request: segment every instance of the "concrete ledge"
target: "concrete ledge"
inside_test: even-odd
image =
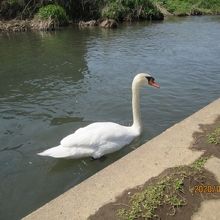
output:
[[[100,207],[107,203],[111,202],[126,189],[141,185],[149,179],[158,175],[165,169],[181,165],[188,165],[202,155],[202,151],[192,151],[190,148],[193,142],[193,133],[201,130],[199,124],[212,124],[220,114],[220,99],[218,99],[186,119],[166,130],[166,131],[127,155],[71,189],[24,218],[25,219],[52,219],[64,219],[83,220],[87,219],[90,215],[95,213]]]

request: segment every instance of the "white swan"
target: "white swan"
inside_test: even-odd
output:
[[[146,73],[140,73],[135,76],[132,85],[132,100],[133,122],[133,126],[123,126],[115,123],[109,122],[101,122],[93,123],[85,127],[78,129],[74,133],[69,135],[61,140],[60,145],[49,149],[37,154],[43,156],[48,156],[56,158],[81,158],[90,156],[96,159],[101,157],[106,154],[112,153],[120,149],[126,145],[132,142],[132,140],[141,134],[142,128],[141,118],[140,111],[140,99],[139,90],[140,86],[146,85],[150,85],[159,88],[159,84],[157,84],[152,76]]]

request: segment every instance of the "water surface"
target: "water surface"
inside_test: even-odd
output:
[[[173,18],[162,22],[127,24],[115,30],[104,30],[99,28],[80,30],[76,28],[70,28],[53,33],[26,33],[0,34],[0,156],[0,219],[19,219],[63,192],[82,181],[101,169],[125,155],[145,142],[199,109],[219,97],[220,69],[220,17],[189,17],[185,18]],[[143,135],[135,142],[118,152],[107,156],[105,160],[92,161],[88,159],[72,160],[64,160],[38,157],[36,153],[53,146],[58,145],[60,139],[74,131],[78,128],[97,121],[111,121],[127,125],[132,124],[131,105],[131,83],[135,73],[150,71],[161,85],[161,89],[145,88],[141,90],[142,115],[144,128]]]

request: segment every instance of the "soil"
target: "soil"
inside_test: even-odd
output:
[[[201,151],[205,152],[204,153],[204,156],[214,156],[218,158],[220,158],[220,144],[214,145],[216,144],[211,144],[207,142],[207,135],[214,131],[216,128],[220,127],[220,117],[218,117],[214,123],[214,124],[209,125],[205,125],[201,124],[200,125],[201,132],[195,132],[193,136],[194,140],[194,142],[191,147],[192,150]]]
[[[190,220],[192,215],[197,211],[201,205],[201,202],[205,200],[216,199],[220,199],[220,192],[211,192],[213,193],[203,192],[204,193],[195,192],[196,186],[201,186],[202,184],[206,186],[219,186],[220,184],[212,173],[202,168],[202,170],[194,175],[190,175],[184,179],[182,196],[186,199],[186,204],[182,206],[173,208],[167,205],[163,205],[156,209],[155,213],[157,217],[152,218],[153,220],[157,219],[164,220]],[[119,197],[117,197],[115,202],[109,203],[100,208],[95,214],[90,216],[88,220],[116,220],[120,219],[117,215],[117,210],[124,208],[126,209],[129,205],[129,201],[134,193],[142,191],[142,189],[159,181],[165,177],[165,176],[175,174],[178,168],[169,168],[161,173],[159,176],[152,178],[146,182],[143,186],[138,187],[124,191]],[[210,144],[207,141],[207,135],[214,131],[218,127],[220,126],[220,117],[211,125],[200,125],[201,132],[197,132],[193,135],[194,139],[194,142],[191,147],[192,150],[200,150],[204,152],[204,156],[214,156],[220,158],[220,145]],[[189,166],[185,166],[184,169],[193,169]]]

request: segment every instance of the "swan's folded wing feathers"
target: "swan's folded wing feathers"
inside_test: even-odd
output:
[[[68,136],[61,140],[60,144],[64,147],[75,147],[88,148],[88,147],[92,148],[96,148],[102,145],[106,144],[106,142],[128,142],[134,138],[133,135],[129,135],[129,128],[115,123],[107,122],[101,122],[97,123],[94,123],[87,126],[79,129],[72,134]]]

